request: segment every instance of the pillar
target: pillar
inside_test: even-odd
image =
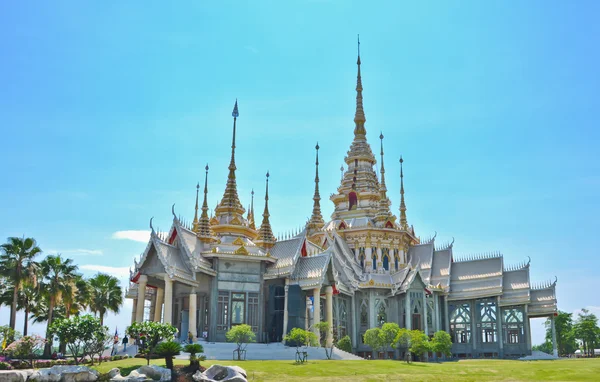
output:
[[[132,325],[135,321],[136,323],[136,314],[137,298],[134,298],[133,301],[132,310],[131,319],[131,323]]]
[[[195,288],[192,288],[189,297],[189,330],[192,334],[194,341],[197,337],[197,296]]]
[[[154,321],[157,322],[161,322],[162,312],[162,306],[164,298],[164,289],[160,288],[157,288],[156,293],[156,299],[154,315]]]
[[[556,336],[555,322],[555,318],[554,313],[551,317],[552,340],[553,351],[553,355],[554,357],[558,357],[557,341]]]
[[[354,294],[351,299],[351,309],[352,313],[351,317],[352,327],[350,334],[351,332],[351,337],[352,345],[353,349],[357,347],[358,346],[357,341],[358,326],[357,325],[357,309],[356,302],[357,296],[358,295]]]
[[[411,306],[410,291],[406,291],[405,306],[405,325],[406,329],[411,330],[412,330],[412,321]]]
[[[372,247],[369,245],[365,247],[365,270],[367,273],[371,273],[373,272],[373,268],[372,261],[373,261],[372,256]],[[370,262],[371,264],[370,266],[366,266],[367,262]]]
[[[445,324],[445,328],[446,332],[450,334],[450,314],[448,304],[448,295],[445,295],[444,298],[444,310],[445,318],[444,316]]]
[[[423,294],[423,307],[424,311],[423,316],[424,324],[423,326],[425,335],[429,335],[428,320],[428,309],[426,292],[424,289]]]
[[[441,330],[440,323],[440,316],[439,295],[435,294],[433,294],[434,302],[434,315],[433,319],[434,327],[434,331],[436,332]]]
[[[172,324],[172,317],[173,299],[172,301],[173,295],[173,281],[166,274],[164,278],[165,283],[164,294],[164,317],[163,322],[166,324]]]
[[[476,311],[477,303],[476,301],[471,301],[470,305],[471,309],[471,334],[472,332],[471,338],[472,342],[473,356],[474,358],[478,358],[476,350],[477,348],[477,340],[480,334],[477,329],[477,323],[478,323],[480,319],[479,315]]]
[[[503,344],[504,344],[503,327],[503,316],[501,307],[499,306],[500,298],[501,297],[497,297],[496,305],[497,313],[497,318],[496,322],[498,329],[499,352],[499,357],[502,358],[504,357]]]
[[[313,332],[316,334],[317,338],[320,338],[320,332],[316,325],[320,320],[320,287],[318,287],[313,289],[313,297],[314,301],[313,302],[314,306],[313,313]]]
[[[148,280],[146,275],[140,275],[138,281],[138,301],[136,307],[136,322],[143,322],[144,315],[145,297],[146,292],[147,280]]]
[[[309,331],[309,318],[310,314],[309,307],[309,298],[307,295],[305,298],[306,309],[305,307],[305,330]]]
[[[328,325],[328,330],[326,336],[326,346],[329,347],[333,346],[333,289],[330,285],[325,288],[326,298],[326,318]]]
[[[287,335],[288,321],[289,316],[288,311],[288,299],[289,283],[289,279],[287,278],[285,279],[284,296],[284,308],[283,327],[282,340],[283,342],[286,335]]]
[[[525,332],[526,348],[527,354],[531,354],[531,335],[529,318],[528,309],[528,305],[524,305],[524,327],[526,334]]]

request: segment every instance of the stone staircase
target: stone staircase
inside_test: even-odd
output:
[[[542,360],[556,360],[559,358],[552,355],[548,354],[544,352],[534,350],[531,355],[519,358],[519,360],[527,361]]]

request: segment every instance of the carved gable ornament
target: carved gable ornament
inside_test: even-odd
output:
[[[248,254],[248,250],[243,246],[241,246],[241,247],[237,249],[234,253],[237,254],[246,255]]]
[[[244,246],[245,244],[245,243],[242,238],[239,237],[232,242],[233,245]]]

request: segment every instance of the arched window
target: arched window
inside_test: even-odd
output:
[[[356,209],[357,203],[357,194],[354,192],[350,192],[349,197],[349,210],[351,210]]]
[[[395,266],[395,270],[398,271],[399,267],[399,262],[398,255],[396,252],[396,255],[394,257]]]
[[[373,270],[376,270],[377,268],[377,252],[376,248],[372,248],[372,262]]]
[[[387,248],[383,248],[382,251],[382,258],[383,268],[387,271],[389,271],[389,249]]]
[[[364,247],[360,247],[359,250],[359,259],[361,267],[364,271],[364,264],[366,256],[365,255],[365,249]]]

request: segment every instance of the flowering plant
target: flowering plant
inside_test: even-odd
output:
[[[34,360],[35,353],[42,349],[46,343],[45,339],[37,335],[33,335],[29,336],[26,336],[10,344],[4,351],[9,354],[14,358],[25,359],[29,360],[29,364],[32,369],[34,366]]]

